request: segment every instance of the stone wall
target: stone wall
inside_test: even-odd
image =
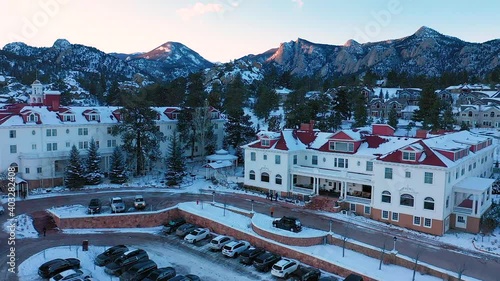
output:
[[[252,224],[252,228],[254,232],[261,236],[275,241],[281,243],[288,245],[297,246],[310,246],[324,244],[326,240],[326,236],[314,237],[298,237],[282,236],[278,234],[273,233],[260,228]]]

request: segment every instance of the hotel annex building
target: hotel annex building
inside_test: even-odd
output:
[[[286,129],[281,132],[259,132],[258,140],[244,146],[245,152],[245,169],[244,184],[285,195],[312,196],[322,194],[336,194],[339,198],[342,208],[375,220],[435,235],[442,235],[451,228],[460,229],[470,232],[479,232],[480,218],[492,205],[492,178],[495,148],[493,138],[464,131],[438,135],[429,135],[425,132],[422,138],[395,137],[393,128],[385,124],[374,124],[371,130],[341,130],[333,133],[321,132],[313,128],[314,122],[309,124],[302,124],[300,129]]]
[[[111,135],[111,128],[120,122],[120,107],[72,107],[60,106],[60,93],[56,91],[44,91],[42,84],[37,79],[33,84],[28,104],[15,104],[7,105],[0,109],[0,143],[4,146],[0,151],[0,173],[13,166],[16,171],[16,183],[19,191],[40,187],[51,187],[63,184],[64,175],[71,148],[74,144],[79,149],[82,156],[87,153],[87,149],[92,138],[96,141],[101,158],[101,170],[106,173],[111,169],[110,157],[115,147],[121,145],[121,137]],[[157,114],[157,124],[167,140],[160,144],[160,152],[167,153],[169,136],[176,130],[177,118],[180,108],[176,107],[153,107]],[[211,108],[211,117],[215,135],[217,139],[216,150],[222,147],[224,122],[219,111]],[[201,154],[201,147],[195,147],[195,154]]]

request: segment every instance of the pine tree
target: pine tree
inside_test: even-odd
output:
[[[392,107],[389,112],[388,119],[388,120],[387,124],[396,129],[398,124],[398,118],[396,108]]]
[[[119,147],[115,147],[115,148],[111,156],[111,170],[109,174],[109,177],[111,181],[111,183],[116,183],[120,184],[125,182],[127,181],[127,177],[125,172],[125,168],[123,156],[121,149]]]
[[[79,152],[74,144],[70,152],[70,157],[68,165],[66,168],[65,177],[65,184],[67,188],[73,189],[80,188],[84,186],[86,180],[84,175],[85,171],[81,160]]]
[[[226,136],[224,140],[225,143],[236,150],[236,154],[239,158],[239,163],[243,163],[243,158],[241,146],[255,139],[255,131],[250,120],[250,115],[243,115],[235,117],[229,116],[227,121],[225,125]]]
[[[463,121],[462,121],[460,129],[460,131],[466,130],[470,130],[470,126],[466,123]]]
[[[337,93],[335,98],[333,102],[333,108],[340,116],[342,120],[346,120],[350,119],[351,116],[350,105],[348,94],[346,90],[344,89],[340,89]]]
[[[171,141],[169,145],[169,149],[167,153],[166,162],[167,171],[165,175],[166,183],[169,186],[174,186],[180,184],[186,172],[186,170],[182,156],[182,151],[181,144],[177,132],[174,132],[172,136]]]
[[[272,89],[263,85],[259,87],[258,96],[254,106],[254,114],[260,119],[264,119],[265,123],[267,121],[270,115],[271,111],[278,108],[279,104],[279,95]]]
[[[455,121],[452,110],[451,104],[445,103],[444,104],[444,109],[440,123],[440,127],[445,130],[447,130],[449,131],[454,129]]]
[[[353,125],[353,127],[362,127],[366,125],[367,123],[368,115],[366,106],[366,102],[364,98],[361,94],[358,94],[356,98],[355,99],[355,103],[353,104],[354,108],[354,117],[355,121]]]
[[[431,88],[427,88],[422,91],[422,93],[418,103],[419,109],[415,111],[412,120],[416,122],[422,122],[422,129],[428,129],[430,128],[435,129],[439,129],[439,124],[440,102],[437,96]]]
[[[101,158],[98,152],[98,147],[93,137],[89,144],[87,159],[86,164],[86,173],[85,171],[86,184],[94,185],[98,184],[102,182],[102,175],[100,169],[100,164]]]
[[[268,121],[268,131],[277,132],[281,131],[281,125],[282,115],[273,115],[275,116],[271,116]]]
[[[383,88],[380,88],[379,97],[379,99],[383,100],[384,99],[384,95],[382,89]]]

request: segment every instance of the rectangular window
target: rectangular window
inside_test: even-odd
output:
[[[88,135],[88,128],[78,128],[78,135]]]
[[[255,152],[251,152],[250,155],[251,161],[256,161],[256,153]]]
[[[364,214],[370,214],[371,212],[371,207],[369,206],[364,206]]]
[[[463,216],[457,216],[457,221],[460,223],[465,223],[465,220]]]
[[[281,163],[281,159],[280,155],[275,155],[275,164],[280,164]]]
[[[270,140],[266,139],[262,139],[261,141],[261,145],[264,146],[268,147],[269,145],[270,147]]]
[[[433,182],[433,173],[427,172],[425,172],[424,181],[424,183],[428,184],[432,184]]]
[[[356,204],[352,203],[350,203],[350,211],[351,211],[355,212],[356,210]]]
[[[25,173],[28,174],[30,173],[30,169],[29,168],[25,168]]]
[[[37,167],[37,173],[40,174],[42,173],[42,167]]]
[[[451,197],[447,196],[445,205],[448,210],[449,207],[449,202],[450,198]]]
[[[95,141],[95,144],[98,149],[100,146],[100,142],[99,141]]]
[[[392,168],[385,168],[385,179],[392,179]]]
[[[16,138],[16,130],[10,130],[9,133],[9,138]]]
[[[462,177],[465,173],[465,168],[462,168],[461,171],[461,172]]]
[[[297,165],[298,156],[297,155],[293,155],[293,164],[296,165]]]
[[[397,221],[395,222],[399,221],[399,213],[396,212],[392,212],[392,221]]]
[[[36,150],[37,148],[36,144],[32,144],[32,150]]]
[[[53,136],[57,136],[57,129],[47,129],[46,132],[46,136],[49,137]]]
[[[468,169],[468,171],[471,171],[472,170],[472,166],[473,165],[469,164]]]
[[[383,210],[382,213],[382,219],[388,220],[389,218],[389,211],[387,211]]]
[[[10,153],[17,153],[17,145],[10,145]]]
[[[413,219],[413,224],[419,226],[421,225],[421,217],[414,216]]]
[[[79,149],[88,149],[88,141],[82,141],[84,142],[79,142]]]
[[[354,150],[354,144],[349,142],[330,142],[330,150],[332,150],[342,152],[353,152]]]
[[[414,152],[403,152],[403,160],[408,161],[415,161],[416,159],[416,153]]]
[[[373,171],[373,162],[371,161],[367,161],[366,164],[366,171]]]
[[[429,218],[424,218],[424,227],[431,228],[432,226],[432,220]]]
[[[407,178],[411,178],[411,172],[407,171],[405,173],[405,177]]]
[[[111,136],[112,132],[112,127],[107,127],[107,134],[110,134]]]
[[[267,155],[265,153],[263,156],[263,160],[267,160]]]
[[[313,155],[312,158],[312,165],[318,165],[318,156],[317,155]]]
[[[65,144],[68,149],[70,146],[70,142],[66,142]]]

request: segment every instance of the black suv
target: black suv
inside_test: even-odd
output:
[[[142,280],[151,272],[157,269],[157,264],[153,261],[149,259],[145,260],[142,261],[135,264],[126,271],[120,275],[120,281],[138,281]]]
[[[256,257],[265,252],[265,250],[261,248],[251,248],[244,251],[240,254],[240,263],[247,265],[251,265]]]
[[[297,218],[284,216],[281,219],[273,221],[273,226],[282,229],[289,230],[293,232],[300,232],[302,228],[300,220]]]
[[[91,199],[88,207],[87,212],[89,214],[95,214],[100,213],[102,205],[100,200],[95,198],[93,199]]]
[[[74,258],[62,259],[58,258],[60,259],[55,259],[47,262],[41,265],[38,270],[38,274],[43,278],[50,278],[66,270],[71,269],[76,269],[80,268],[80,260]]]
[[[253,262],[254,267],[259,271],[264,272],[268,272],[274,264],[280,260],[282,256],[270,252],[266,252],[256,257]]]
[[[299,265],[298,269],[291,274],[291,279],[289,280],[296,281],[316,281],[320,278],[321,274],[320,270],[316,269],[317,268],[308,267],[301,265]]]
[[[181,218],[177,218],[177,219],[170,220],[168,223],[163,226],[163,230],[161,230],[165,233],[170,234],[174,232],[182,225],[186,223],[185,219]]]
[[[103,266],[114,261],[117,258],[129,250],[127,246],[123,245],[117,245],[110,248],[109,248],[95,258],[94,263],[99,266]]]

